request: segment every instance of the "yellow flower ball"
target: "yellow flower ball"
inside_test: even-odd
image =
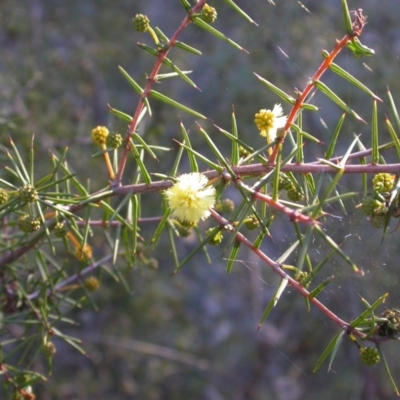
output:
[[[92,139],[95,143],[101,146],[106,144],[106,140],[108,135],[109,135],[109,132],[107,128],[103,126],[97,126],[97,127],[93,129],[91,133]]]
[[[268,144],[272,143],[276,138],[278,129],[284,128],[286,124],[287,120],[287,116],[283,116],[283,110],[280,104],[276,104],[272,110],[267,109],[263,109],[256,113],[254,121],[257,127],[260,131],[260,135],[266,138]]]
[[[210,208],[214,207],[216,193],[215,188],[211,186],[207,187],[208,179],[203,173],[190,173],[181,175],[173,186],[163,193],[172,212],[171,216],[185,223],[197,224],[201,220],[206,219],[210,214]]]

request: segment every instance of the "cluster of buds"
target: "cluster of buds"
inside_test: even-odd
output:
[[[359,356],[362,363],[368,366],[373,366],[380,362],[380,356],[378,350],[374,348],[370,347],[360,347],[359,352],[360,350]]]
[[[97,291],[100,287],[100,282],[97,277],[91,276],[84,280],[84,285],[85,289],[91,292]]]
[[[223,235],[221,231],[219,231],[209,240],[209,244],[213,246],[217,246],[222,243],[223,237]],[[207,235],[216,228],[211,227],[213,228],[208,229],[206,232]]]
[[[370,217],[371,225],[378,229],[382,228],[387,220],[389,209],[390,191],[394,188],[395,180],[395,175],[386,173],[378,173],[373,179],[373,192],[366,195],[363,199],[361,204],[361,208],[364,214]],[[397,207],[392,211],[392,216],[398,217],[398,212]]]
[[[97,126],[96,128],[92,129],[91,134],[93,142],[95,143],[104,149],[108,148],[117,149],[122,145],[123,141],[121,134],[117,133],[110,133],[106,126]]]
[[[142,242],[138,242],[136,248],[135,257],[140,264],[141,264],[152,270],[157,270],[159,267],[159,262],[156,258],[152,257],[147,257],[146,252],[145,246]]]
[[[302,283],[302,281],[306,279],[308,276],[308,272],[300,270],[297,270],[294,276],[294,278],[297,282]],[[305,287],[306,287],[310,284],[308,283]]]
[[[121,134],[117,133],[110,133],[106,138],[106,144],[107,148],[117,149],[121,146],[123,142],[123,138]]]
[[[194,227],[197,225],[195,224],[186,222],[182,221],[182,222],[177,219],[171,219],[170,221],[173,226],[179,237],[185,238],[189,236],[192,232]]]
[[[367,194],[363,199],[361,204],[361,208],[365,215],[369,216],[372,226],[378,229],[383,227],[387,218],[387,214],[389,210],[387,202],[387,199],[382,196],[377,196],[373,194]]]
[[[65,237],[68,233],[68,228],[66,225],[65,221],[61,221],[63,222],[59,222],[55,225],[54,230],[55,235],[59,238]]]
[[[247,149],[240,145],[238,146],[239,156],[239,157],[244,159],[245,158],[246,158],[251,154]]]
[[[40,229],[41,224],[41,220],[39,218],[33,217],[27,214],[23,214],[18,220],[18,226],[21,231],[27,233],[31,233],[35,232]]]
[[[163,46],[160,45],[160,42],[155,32],[150,25],[150,21],[148,17],[146,15],[140,14],[136,14],[132,21],[134,29],[139,32],[148,32],[152,37],[159,50],[160,51],[164,50]]]
[[[115,177],[114,171],[107,151],[107,147],[108,148],[116,149],[120,147],[123,142],[122,136],[118,133],[114,133],[110,134],[108,129],[104,126],[98,126],[91,131],[92,139],[96,144],[100,146],[104,153],[103,154],[109,174],[111,180],[113,180]]]
[[[291,201],[296,203],[303,200],[304,199],[304,195],[300,187],[288,177],[288,175],[282,172],[279,176],[279,185],[278,189],[281,190],[286,190],[288,199]]]
[[[400,310],[394,309],[388,309],[382,313],[378,327],[377,332],[379,336],[389,337],[397,340],[400,336]]]
[[[281,268],[288,271],[292,271],[294,273],[293,277],[296,281],[300,283],[306,288],[310,285],[310,282],[303,283],[308,276],[309,275],[308,272],[301,270],[300,270],[296,267],[291,265],[287,265],[283,264]]]
[[[248,230],[255,230],[259,227],[260,223],[256,216],[256,215],[253,214],[249,216],[244,220],[244,224]]]
[[[18,195],[23,203],[31,203],[36,202],[39,198],[38,192],[37,191],[34,186],[33,186],[29,184],[25,184],[24,186],[20,187],[18,191]]]
[[[150,22],[149,18],[145,15],[141,14],[136,14],[134,18],[132,20],[133,25],[135,30],[139,32],[144,32],[148,30],[150,26]]]
[[[109,136],[109,131],[106,127],[102,126],[97,126],[97,127],[93,129],[91,133],[92,139],[94,142],[100,146],[102,146],[106,145],[108,134]]]
[[[53,357],[56,353],[56,348],[54,344],[52,342],[48,341],[42,346],[41,350],[42,354],[46,357]]]
[[[3,189],[0,189],[0,205],[5,204],[8,200],[9,197],[7,191]]]
[[[229,214],[234,211],[235,207],[235,203],[230,199],[226,198],[228,199],[219,200],[215,205],[215,210],[220,213],[227,214]]]
[[[198,16],[204,21],[209,24],[211,24],[215,22],[217,18],[217,12],[215,8],[207,4],[205,4],[202,9]]]
[[[394,188],[395,180],[395,176],[394,174],[384,173],[380,173],[376,175],[375,176],[372,182],[374,191],[378,192],[379,193],[388,193]]]

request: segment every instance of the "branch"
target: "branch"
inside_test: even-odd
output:
[[[154,84],[156,81],[156,77],[164,61],[172,47],[175,46],[178,37],[188,25],[192,22],[191,17],[194,14],[203,7],[207,0],[199,0],[192,8],[185,17],[175,32],[171,37],[167,45],[160,51],[152,70],[147,80],[147,83],[141,95],[135,111],[131,120],[128,126],[128,132],[125,141],[125,146],[122,153],[116,176],[113,182],[113,186],[119,186],[124,172],[128,156],[130,152],[131,144],[131,138],[137,127],[139,122],[139,119],[144,107],[144,99],[148,97]]]

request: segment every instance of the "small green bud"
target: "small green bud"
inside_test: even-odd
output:
[[[40,229],[41,223],[40,219],[33,217],[32,217],[27,214],[25,214],[20,217],[18,221],[18,226],[22,232],[28,233],[32,233]]]
[[[0,205],[3,204],[5,204],[8,200],[8,194],[4,189],[0,189]]]
[[[223,237],[223,235],[221,231],[219,231],[209,240],[209,244],[213,246],[216,246],[222,243]],[[216,228],[211,228],[206,231],[207,236],[211,231],[212,231]]]
[[[68,231],[65,221],[63,221],[57,223],[54,228],[55,235],[60,238],[64,237],[67,235]]]
[[[380,213],[375,210],[379,210],[385,207],[384,203],[374,198],[375,197],[371,194],[367,194],[362,200],[361,208],[364,214],[368,216],[371,216],[375,214],[379,214]]]
[[[96,277],[92,276],[87,278],[86,278],[84,282],[84,286],[89,292],[93,292],[98,290],[100,287],[100,282]]]
[[[380,229],[384,227],[386,219],[386,215],[384,214],[375,214],[377,215],[372,215],[370,220],[373,227],[377,229]]]
[[[41,350],[42,354],[46,357],[53,357],[56,353],[56,349],[55,345],[51,342],[47,342],[42,346]]]
[[[244,148],[244,147],[239,145],[238,149],[239,153],[239,157],[241,158],[245,158],[249,156],[250,154],[251,153]]]
[[[215,204],[215,209],[217,212],[226,213],[230,213],[234,211],[235,207],[235,203],[230,199],[225,199],[218,201],[216,205]]]
[[[146,265],[149,268],[155,270],[157,270],[159,266],[159,263],[157,259],[152,257],[147,260]]]
[[[132,20],[133,25],[135,30],[139,32],[144,32],[148,29],[150,25],[150,21],[148,17],[146,15],[140,14],[136,14],[134,18]]]
[[[171,220],[171,221],[174,225],[180,236],[181,237],[188,237],[191,233],[194,226],[196,226],[196,224],[193,225],[193,224],[187,222],[183,222],[173,219],[175,220]]]
[[[106,139],[106,144],[107,148],[111,148],[116,149],[120,147],[122,145],[123,141],[122,135],[118,133],[111,133],[113,134],[109,134]]]
[[[30,203],[35,202],[38,200],[39,196],[37,191],[32,185],[28,184],[25,185],[19,188],[18,195],[23,203]]]
[[[387,309],[389,310],[385,310],[382,314],[382,317],[386,318],[391,328],[396,330],[399,331],[400,331],[400,311],[397,309]]]
[[[250,216],[244,220],[244,224],[248,230],[254,230],[258,228],[259,226],[259,222],[255,215],[252,215]]]
[[[293,186],[293,187],[288,190],[287,191],[287,195],[289,200],[296,203],[304,199],[304,197],[301,191],[297,188]]]
[[[202,9],[199,15],[200,18],[204,21],[209,24],[211,24],[215,22],[217,18],[217,12],[215,8],[210,6],[207,4],[205,4]]]
[[[280,173],[279,176],[278,190],[289,190],[293,187],[293,183],[292,182],[285,173]]]
[[[308,273],[304,271],[301,271],[297,270],[296,275],[295,273],[294,279],[299,282],[300,282],[308,276]]]
[[[374,190],[380,193],[385,193],[389,192],[393,189],[395,182],[395,176],[394,174],[384,173],[377,173],[373,179],[373,186]]]
[[[359,356],[362,363],[368,366],[373,366],[380,362],[380,356],[378,350],[374,348],[370,347],[361,347]]]
[[[389,337],[395,339],[399,339],[400,327],[400,311],[396,309],[387,309],[382,314],[382,318],[386,319],[386,321],[379,324],[379,328],[378,333],[380,336],[384,336]]]

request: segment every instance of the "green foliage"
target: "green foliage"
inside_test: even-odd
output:
[[[379,293],[371,306],[363,299],[364,312],[348,323],[346,313],[325,303],[326,290],[335,290],[335,277],[329,267],[333,256],[344,261],[344,274],[363,279],[367,265],[358,265],[329,229],[331,210],[345,218],[350,208],[362,214],[385,235],[392,218],[399,218],[399,198],[398,160],[400,153],[398,134],[400,124],[394,100],[389,92],[389,106],[394,118],[393,125],[386,116],[391,141],[382,144],[378,103],[383,103],[370,86],[334,62],[339,53],[347,51],[357,58],[374,55],[374,51],[360,42],[367,19],[360,10],[349,12],[346,1],[342,1],[345,31],[343,38],[331,41],[330,51],[323,51],[321,59],[315,60],[314,74],[292,97],[285,88],[254,72],[256,79],[264,85],[257,89],[265,96],[265,89],[281,99],[284,105],[253,103],[249,119],[255,121],[255,126],[242,128],[239,117],[243,103],[228,117],[232,132],[211,124],[211,119],[198,103],[189,97],[177,100],[174,87],[182,82],[187,90],[200,91],[195,78],[188,78],[192,72],[178,66],[202,55],[199,40],[188,43],[179,40],[184,31],[197,30],[213,43],[218,40],[236,51],[248,52],[218,26],[218,22],[230,19],[228,12],[235,12],[235,24],[246,29],[247,24],[256,25],[249,13],[230,0],[219,10],[200,0],[193,4],[181,0],[178,28],[168,37],[145,14],[137,13],[132,20],[136,37],[152,43],[137,43],[142,56],[122,61],[135,65],[118,69],[136,102],[135,109],[114,97],[108,110],[119,132],[110,134],[104,122],[91,127],[87,119],[80,121],[87,142],[92,140],[91,158],[76,140],[69,150],[63,141],[47,147],[46,138],[38,136],[30,142],[21,141],[20,132],[29,130],[16,112],[1,116],[11,138],[2,147],[3,174],[0,179],[0,214],[4,231],[0,238],[1,367],[5,391],[11,395],[27,397],[38,382],[46,380],[34,362],[43,358],[51,370],[57,363],[58,347],[67,345],[85,355],[86,351],[77,332],[69,333],[75,322],[72,312],[83,307],[98,309],[99,296],[106,291],[110,280],[130,291],[129,273],[148,275],[166,272],[179,276],[189,269],[203,268],[195,263],[200,253],[210,264],[216,255],[209,245],[223,248],[227,274],[231,275],[245,250],[275,277],[276,285],[258,316],[260,331],[292,290],[304,299],[301,313],[315,308],[340,329],[318,359],[315,372],[329,356],[329,370],[347,337],[360,348],[361,362],[372,366],[383,360],[385,372],[394,391],[398,391],[382,349],[382,343],[398,339],[400,335],[400,313],[396,308],[376,312],[388,295]],[[351,91],[361,91],[372,103],[370,137],[354,136],[349,144],[345,115],[360,127],[367,123],[357,112],[366,112],[357,102],[347,103],[325,77],[330,71],[345,79]],[[323,97],[313,97],[320,93],[345,113],[332,122],[332,134],[324,149],[322,139],[305,120],[319,112]],[[174,147],[161,145],[156,130],[168,135],[155,121],[163,114],[176,116],[177,110],[187,122],[175,120]],[[79,122],[63,128],[56,119],[44,123],[43,130],[57,129],[57,135],[66,138]],[[139,293],[135,300],[142,316],[154,322],[165,316],[153,316],[140,301],[148,293]],[[172,355],[178,359],[199,369],[208,368],[207,361]],[[274,253],[267,252],[268,245],[282,235],[282,225],[288,239],[274,248]],[[25,101],[42,109],[33,92]],[[47,166],[42,160],[45,147],[51,148]],[[350,174],[354,182],[351,189],[341,182]],[[92,75],[101,66],[85,66]],[[153,63],[143,71],[142,58]],[[361,346],[360,341],[375,344],[377,348]],[[152,347],[148,352],[163,353],[164,349]],[[112,58],[115,66],[119,63],[117,51]],[[11,34],[26,35],[21,26],[19,30]],[[182,250],[184,243],[191,243],[191,248]],[[192,133],[187,127],[188,123],[196,128]],[[294,306],[284,311],[297,313]],[[386,164],[382,151],[391,161]],[[173,308],[162,304],[168,313]]]

